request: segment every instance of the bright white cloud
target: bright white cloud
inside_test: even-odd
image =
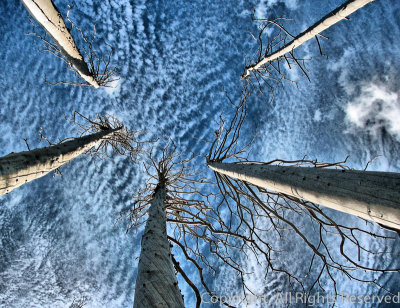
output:
[[[318,109],[317,109],[314,114],[314,121],[318,122],[321,121],[322,117],[321,111]]]
[[[368,131],[375,138],[379,136],[384,129],[398,140],[400,140],[400,102],[398,94],[389,90],[384,85],[380,85],[373,83],[362,85],[360,94],[351,101],[345,106],[346,119],[350,125],[351,129],[360,129]]]

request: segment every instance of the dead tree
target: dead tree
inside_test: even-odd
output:
[[[296,36],[289,33],[280,22],[288,18],[278,18],[273,20],[263,19],[255,19],[253,16],[253,20],[260,22],[259,26],[260,30],[258,37],[253,36],[259,45],[259,48],[256,60],[251,64],[246,66],[245,71],[242,76],[242,79],[246,79],[252,74],[258,83],[265,82],[269,85],[268,80],[280,81],[287,78],[280,68],[286,63],[290,69],[293,66],[299,66],[305,76],[309,79],[305,65],[305,59],[300,59],[294,55],[294,49],[298,47],[307,41],[315,37],[321,54],[323,55],[319,41],[318,36],[324,37],[321,32],[343,19],[349,19],[346,17],[374,0],[349,0],[325,16],[303,32]],[[264,42],[264,34],[269,27],[274,27],[278,30],[268,42]]]
[[[364,278],[364,272],[382,275],[400,270],[387,264],[380,267],[367,263],[372,258],[383,258],[392,252],[389,248],[382,252],[370,250],[360,238],[366,238],[389,245],[395,238],[357,226],[352,226],[334,219],[316,204],[288,195],[271,191],[230,177],[214,171],[215,181],[208,180],[203,174],[195,174],[189,166],[198,165],[197,161],[185,160],[176,157],[174,149],[167,148],[162,151],[159,159],[152,157],[145,166],[149,179],[144,189],[136,196],[133,208],[121,213],[121,218],[128,217],[130,221],[129,229],[140,226],[154,215],[149,209],[153,207],[152,202],[160,188],[160,182],[165,184],[164,208],[167,226],[167,237],[171,245],[171,260],[176,270],[191,288],[196,299],[196,307],[200,307],[202,300],[206,299],[205,294],[227,307],[234,307],[237,302],[230,302],[227,298],[215,293],[214,288],[206,283],[206,275],[218,276],[220,266],[224,266],[234,272],[243,296],[257,295],[247,282],[248,276],[253,274],[247,270],[246,259],[253,256],[259,264],[259,270],[264,270],[266,279],[273,273],[282,277],[286,281],[285,285],[293,291],[301,290],[307,294],[324,289],[330,280],[334,292],[338,295],[337,280],[341,275],[361,283],[371,283],[383,289],[375,277]],[[245,95],[231,122],[221,120],[219,130],[215,131],[216,140],[212,144],[207,164],[237,161],[241,162],[248,161],[247,155],[250,144],[240,145],[240,130],[246,115]],[[135,299],[135,306],[145,306],[142,299],[149,297],[153,290],[146,281],[153,285],[168,281],[169,285],[174,279],[164,279],[165,274],[156,274],[155,265],[158,261],[151,255],[152,263],[143,257],[146,267],[140,265],[136,286],[136,291],[140,299]],[[309,255],[309,262],[304,271],[299,273],[281,263],[281,259],[290,256],[291,251],[276,246],[288,239],[294,238],[304,244],[304,254]],[[328,164],[302,160],[290,163],[313,164],[319,168],[328,167],[343,167],[344,162]],[[142,246],[147,251],[152,230],[146,227],[142,240]],[[221,192],[215,194],[215,187]],[[163,247],[164,258],[167,253]]]
[[[61,59],[67,64],[69,69],[75,73],[86,82],[82,83],[60,81],[55,83],[49,83],[53,85],[61,84],[78,85],[88,85],[98,89],[101,86],[106,86],[116,80],[115,76],[115,69],[109,69],[112,50],[110,52],[107,60],[100,56],[93,50],[93,43],[96,31],[92,40],[87,39],[83,34],[82,30],[75,25],[69,17],[69,10],[67,14],[67,19],[71,24],[71,30],[67,27],[61,14],[54,4],[52,0],[21,0],[31,15],[43,28],[52,40],[52,44],[46,37],[41,35],[36,31],[34,23],[32,21],[33,31],[31,34],[40,38],[45,47],[42,51],[47,51]],[[71,33],[73,28],[77,29],[86,45],[83,49],[86,60],[78,47]]]
[[[258,187],[312,202],[339,211],[357,216],[400,231],[400,174],[391,172],[378,172],[343,169],[313,168],[257,163],[225,163],[211,162],[207,165],[214,171]]]
[[[216,274],[216,270],[201,248],[205,244],[213,254],[214,251],[222,261],[235,266],[227,250],[230,236],[229,228],[220,212],[211,206],[211,199],[215,198],[214,194],[202,192],[201,187],[210,183],[199,173],[192,172],[190,165],[194,158],[184,160],[176,152],[176,148],[170,143],[162,151],[158,159],[150,154],[150,159],[145,165],[145,170],[149,177],[146,187],[137,194],[133,208],[121,213],[121,219],[129,218],[130,222],[127,231],[146,223],[145,231],[142,237],[142,250],[140,255],[138,273],[135,290],[134,307],[183,307],[182,297],[178,287],[175,273],[170,269],[175,269],[192,289],[196,299],[196,307],[199,308],[202,300],[200,289],[203,288],[209,296],[214,296],[213,291],[205,281],[204,275],[206,270]],[[182,252],[187,262],[197,273],[200,281],[200,285],[194,282],[192,273],[185,272],[184,267],[175,257],[174,252]],[[226,306],[231,307],[228,303],[222,301]]]
[[[160,164],[160,172],[157,186],[154,190],[150,207],[148,211],[148,217],[144,233],[142,237],[141,253],[139,258],[138,273],[135,290],[134,307],[184,307],[183,298],[180,292],[171,256],[169,243],[167,238],[165,205],[166,197],[166,177],[167,170],[164,170],[162,164]]]
[[[173,153],[169,153],[169,148],[165,147],[161,158],[158,162],[150,155],[150,167],[146,167],[147,172],[152,166],[156,171],[157,175],[149,174],[156,181],[152,184],[148,183],[145,192],[140,193],[136,204],[140,204],[128,213],[133,224],[129,228],[136,226],[138,221],[147,213],[148,216],[145,229],[142,238],[141,250],[138,268],[138,274],[135,288],[134,307],[184,307],[183,297],[179,289],[171,254],[170,246],[167,236],[166,212],[167,198],[167,189],[170,189],[176,179],[171,169],[173,165],[172,161]],[[145,208],[149,206],[148,210]]]
[[[287,278],[288,285],[300,287],[309,295],[316,290],[325,291],[326,281],[330,281],[336,296],[338,283],[337,279],[340,275],[362,283],[370,283],[384,289],[378,282],[376,277],[362,278],[365,273],[381,275],[393,272],[399,272],[400,268],[393,268],[388,264],[378,267],[369,263],[370,258],[379,258],[383,261],[393,250],[374,251],[367,247],[369,242],[376,241],[390,248],[389,241],[393,241],[397,238],[388,236],[383,232],[374,232],[369,228],[360,228],[358,224],[352,226],[334,218],[321,207],[312,201],[327,201],[320,195],[329,195],[331,202],[344,209],[343,201],[350,200],[354,203],[369,202],[362,195],[365,190],[359,190],[355,182],[352,187],[346,187],[355,177],[364,182],[376,197],[394,196],[387,205],[397,206],[397,210],[388,207],[379,209],[379,215],[384,214],[384,224],[389,225],[388,220],[395,221],[400,218],[398,214],[399,176],[394,174],[383,174],[384,180],[379,180],[378,172],[371,174],[372,184],[369,178],[364,179],[361,172],[353,171],[344,165],[345,161],[331,164],[303,159],[296,161],[274,160],[265,164],[248,160],[248,152],[251,142],[241,146],[240,131],[246,115],[246,95],[244,95],[231,122],[220,119],[218,132],[211,145],[207,160],[208,167],[212,169],[220,191],[228,205],[225,214],[230,216],[232,221],[239,221],[237,231],[246,238],[246,253],[253,253],[265,267],[266,273],[274,272]],[[274,234],[282,241],[291,238],[296,238],[304,244],[304,253],[310,253],[310,259],[305,276],[297,274],[278,261],[291,252],[276,248],[276,242],[269,240]],[[313,190],[306,192],[302,183],[315,180]],[[328,193],[323,187],[341,185],[341,196],[334,189]],[[314,167],[309,169],[313,175],[302,172],[306,165]],[[389,190],[383,195],[375,195],[380,188]],[[365,209],[366,218],[371,218],[372,208],[370,213]],[[326,174],[335,174],[328,179],[324,179]],[[308,196],[319,197],[315,200]],[[331,179],[338,175],[336,181]],[[384,182],[375,187],[379,181]],[[310,234],[305,226],[311,229]],[[288,181],[280,181],[283,177]],[[381,204],[387,201],[377,201]]]
[[[382,287],[375,279],[363,279],[358,276],[365,271],[381,274],[400,271],[396,268],[379,268],[363,264],[363,260],[369,256],[378,257],[380,252],[371,251],[360,243],[360,237],[366,236],[378,241],[390,241],[394,238],[337,222],[317,205],[294,197],[272,192],[266,190],[215,172],[216,184],[200,174],[195,174],[189,166],[191,160],[183,160],[176,157],[174,149],[167,148],[162,151],[161,159],[150,158],[150,162],[145,165],[149,180],[144,189],[136,196],[133,208],[122,213],[120,218],[129,217],[130,223],[127,231],[148,222],[142,240],[142,245],[151,255],[145,258],[141,252],[135,296],[135,307],[146,306],[147,297],[157,300],[159,294],[154,295],[152,286],[167,283],[167,287],[161,286],[157,290],[167,290],[176,277],[169,270],[171,261],[175,269],[192,289],[196,299],[196,307],[200,307],[202,300],[206,298],[200,294],[202,290],[215,300],[228,307],[234,307],[235,303],[228,302],[226,298],[218,295],[206,282],[206,275],[217,276],[219,268],[222,264],[237,274],[244,296],[255,293],[245,280],[251,273],[246,270],[246,258],[253,255],[263,267],[267,277],[272,272],[284,276],[287,281],[287,286],[296,291],[300,289],[310,294],[317,289],[323,289],[324,279],[330,279],[336,293],[337,273],[346,275],[350,279],[373,284]],[[225,122],[215,134],[218,141],[213,143],[208,162],[237,159],[241,161],[245,160],[247,145],[239,148],[238,144],[240,128],[246,113],[245,108],[239,108],[232,123]],[[304,243],[305,248],[311,255],[306,273],[307,279],[280,264],[279,259],[291,252],[276,248],[277,243],[269,239],[273,232],[283,241],[289,237],[296,237]],[[165,250],[165,242],[159,252],[164,255],[165,265],[160,269],[161,260],[161,256],[155,255],[151,244],[153,235],[160,234],[160,243],[162,232],[154,232],[153,216],[158,215],[159,219],[163,219],[162,211],[153,210],[153,201],[162,197],[163,183],[165,188],[164,208],[167,226],[167,237],[171,245],[171,252]],[[305,220],[315,230],[312,238],[299,223]],[[342,162],[331,165],[315,163],[318,167],[341,166]],[[185,264],[178,262],[176,253],[180,252]],[[216,186],[223,194],[209,193]],[[259,225],[260,220],[267,221],[269,226],[263,227]],[[192,270],[186,272],[187,265],[196,270],[197,274]],[[166,279],[166,268],[171,278]],[[164,226],[164,222],[156,224]]]
[[[73,159],[84,153],[94,155],[101,158],[108,155],[108,148],[112,149],[115,153],[128,156],[134,158],[142,152],[141,143],[136,140],[135,136],[138,132],[132,132],[126,129],[118,120],[111,116],[105,117],[98,115],[93,121],[74,111],[71,121],[75,124],[75,128],[79,131],[78,137],[65,139],[56,144],[51,143],[42,134],[41,137],[47,140],[50,145],[47,147],[16,153],[12,153],[0,158],[0,195],[5,194],[22,185],[56,170]]]

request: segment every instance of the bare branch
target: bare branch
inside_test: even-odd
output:
[[[251,64],[247,66],[241,79],[249,78],[251,74],[258,74],[263,71],[270,75],[269,67],[275,62],[280,62],[284,58],[289,66],[295,64],[299,66],[301,70],[305,73],[304,62],[294,57],[293,53],[294,49],[298,47],[305,42],[315,37],[321,54],[323,55],[317,36],[327,38],[320,33],[339,21],[343,19],[349,19],[346,17],[373,0],[349,0],[325,16],[303,32],[295,37],[289,33],[280,22],[286,18],[279,18],[271,20],[267,19],[255,19],[253,13],[253,21],[260,22],[259,26],[260,32],[258,36],[259,49],[257,59]],[[270,35],[273,37],[270,41],[269,36],[264,34],[267,28],[275,34]],[[281,78],[285,79],[284,75],[278,70],[278,74]],[[262,44],[264,39],[268,40],[266,44]]]
[[[224,214],[229,218],[227,234],[242,242],[240,253],[245,255],[252,254],[260,264],[265,264],[267,273],[274,272],[284,276],[291,282],[310,294],[317,288],[323,289],[327,279],[331,282],[336,293],[337,280],[341,275],[355,281],[372,284],[387,291],[373,276],[367,279],[361,278],[365,272],[384,274],[392,272],[400,272],[399,268],[392,268],[388,265],[379,267],[368,262],[371,257],[383,260],[389,255],[398,255],[397,250],[373,251],[368,246],[369,240],[379,241],[386,247],[391,247],[390,242],[396,239],[381,232],[373,232],[366,228],[361,228],[357,226],[350,226],[335,220],[317,205],[288,195],[271,191],[225,175],[218,172],[214,172],[215,179],[221,195],[222,203],[217,208],[223,208]],[[230,122],[220,118],[218,131],[211,146],[207,160],[207,164],[229,161],[239,165],[254,164],[312,167],[317,168],[336,168],[344,171],[350,169],[346,165],[347,157],[341,162],[330,163],[320,162],[304,158],[291,161],[277,159],[266,162],[248,161],[246,153],[250,147],[243,149],[237,146],[245,114],[243,104],[239,104]],[[302,242],[306,253],[311,254],[308,269],[305,276],[300,275],[278,261],[290,252],[274,248],[276,242],[272,240],[276,236],[282,242],[295,238]],[[245,271],[233,263],[231,267],[243,275]],[[233,248],[232,242],[221,242],[226,247]],[[243,280],[244,289],[248,292],[245,285]]]
[[[62,84],[82,86],[92,86],[96,88],[101,86],[106,87],[112,87],[113,83],[119,79],[116,75],[116,68],[110,68],[110,63],[113,51],[113,49],[106,41],[105,44],[110,50],[107,56],[102,56],[94,48],[94,41],[96,37],[96,30],[93,26],[93,39],[88,39],[83,32],[72,20],[69,16],[71,9],[70,5],[66,15],[67,20],[70,24],[70,28],[66,26],[61,14],[53,4],[46,6],[34,1],[28,0],[22,0],[30,13],[45,30],[45,35],[40,34],[36,29],[35,23],[30,19],[32,26],[32,32],[27,34],[39,38],[42,43],[42,47],[40,52],[48,52],[65,62],[67,66],[82,82],[65,81],[49,82],[45,77],[45,82],[51,85],[57,85]],[[83,44],[81,50],[79,50],[71,32],[75,31],[78,33]],[[47,32],[53,40],[53,44],[47,37]]]
[[[144,132],[138,131],[128,130],[117,118],[112,115],[103,115],[96,114],[95,118],[92,120],[78,112],[74,111],[71,115],[71,118],[65,117],[66,120],[72,123],[78,135],[81,136],[107,130],[120,128],[115,133],[104,139],[96,148],[92,148],[88,153],[89,154],[94,155],[100,158],[109,157],[109,148],[114,153],[119,155],[126,156],[135,161],[137,161],[138,157],[146,152],[144,145],[152,141],[139,141],[139,136]]]

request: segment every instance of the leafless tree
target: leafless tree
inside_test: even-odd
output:
[[[84,153],[103,158],[109,155],[110,151],[119,155],[123,155],[135,160],[139,155],[143,153],[143,142],[139,142],[136,138],[138,132],[128,130],[126,127],[113,116],[103,116],[97,115],[95,119],[91,120],[77,112],[74,112],[69,120],[75,126],[78,136],[64,139],[56,143],[51,142],[40,132],[41,139],[47,140],[49,146],[32,150],[28,147],[28,151],[16,153],[12,153],[0,158],[0,195],[7,193],[16,188],[24,184],[56,170],[73,159]]]
[[[288,77],[287,70],[298,66],[303,75],[309,80],[309,72],[306,65],[310,59],[301,58],[296,55],[293,49],[279,57],[275,57],[263,65],[255,69],[251,69],[255,64],[260,63],[270,54],[276,54],[276,50],[295,37],[284,27],[283,23],[292,20],[284,17],[277,18],[272,20],[255,18],[255,11],[251,20],[258,23],[258,27],[259,31],[257,35],[251,34],[258,45],[258,49],[254,59],[250,65],[245,62],[245,72],[241,77],[245,80],[247,84],[255,88],[263,94],[267,90],[273,94],[274,92],[274,84],[284,81],[297,85],[297,81],[293,80]],[[270,30],[272,34],[268,35]]]
[[[121,219],[128,218],[130,222],[127,231],[140,226],[146,222],[146,227],[142,239],[142,251],[140,257],[138,275],[135,294],[135,307],[145,306],[148,302],[158,300],[158,296],[150,293],[153,288],[149,285],[154,283],[160,292],[168,289],[176,277],[169,272],[170,278],[166,278],[167,274],[163,271],[173,266],[193,290],[196,300],[196,307],[200,307],[202,287],[211,297],[215,295],[212,289],[206,282],[206,271],[214,275],[218,272],[210,258],[209,253],[217,255],[222,262],[236,269],[237,264],[229,252],[230,249],[241,249],[232,242],[238,235],[231,231],[219,208],[215,208],[212,203],[218,196],[204,190],[204,185],[213,185],[202,174],[194,172],[190,165],[195,158],[183,159],[177,153],[174,144],[169,144],[162,151],[158,159],[152,156],[144,167],[149,178],[145,187],[136,196],[133,208],[121,213]],[[168,236],[163,238],[164,244],[158,239],[150,238],[161,232],[155,232],[155,218],[152,212],[153,202],[161,191],[166,192],[163,201],[166,220],[156,225],[164,227],[166,222],[168,226]],[[184,267],[175,256],[178,253],[182,253],[188,264],[197,270],[199,284],[194,280],[192,275],[184,271]],[[157,266],[157,272],[151,264],[157,262],[157,258],[161,258],[160,254],[164,254],[164,258],[168,259],[169,265],[164,268]],[[157,257],[151,254],[150,247],[157,250]],[[203,250],[204,244],[209,250],[208,256]],[[172,253],[164,248],[160,249],[161,246],[171,247]],[[228,303],[222,301],[226,306],[231,307]],[[154,247],[154,240],[159,241]],[[144,255],[150,252],[150,257]],[[165,283],[168,286],[159,286]]]
[[[94,35],[90,40],[83,33],[83,31],[69,18],[70,8],[65,16],[70,25],[68,29],[60,12],[54,4],[52,0],[21,0],[31,15],[43,28],[51,39],[51,40],[37,31],[34,23],[31,19],[33,30],[29,35],[33,35],[39,38],[43,44],[42,52],[48,52],[63,60],[71,71],[75,73],[77,77],[83,79],[85,82],[75,82],[59,81],[54,83],[44,80],[53,85],[64,84],[73,85],[92,86],[96,88],[102,87],[110,87],[114,81],[119,80],[115,76],[115,68],[110,68],[110,62],[113,49],[106,43],[110,50],[108,56],[104,57],[98,54],[93,46],[96,35],[96,30],[94,26]],[[83,47],[79,49],[72,34],[72,30],[76,30],[84,43]]]
[[[224,172],[221,168],[224,164],[247,170],[250,165],[280,167],[284,170],[311,166],[310,170],[337,169],[340,175],[346,175],[352,172],[345,164],[346,160],[335,163],[325,163],[303,159],[293,161],[275,160],[265,163],[249,161],[247,156],[250,144],[241,145],[240,131],[246,115],[246,94],[237,106],[235,114],[230,122],[220,119],[218,132],[211,146],[207,159],[207,165],[213,170],[217,184],[227,206],[226,210],[232,221],[238,221],[235,233],[242,236],[244,250],[246,254],[253,253],[260,264],[265,264],[267,274],[273,272],[285,277],[294,290],[301,288],[307,295],[318,290],[326,291],[324,287],[330,280],[334,292],[338,296],[338,277],[344,277],[358,282],[374,284],[380,288],[385,288],[376,280],[377,276],[400,271],[400,268],[393,267],[387,262],[381,267],[370,265],[369,260],[373,258],[383,260],[392,253],[392,257],[399,252],[388,249],[384,251],[375,251],[367,246],[372,241],[379,241],[387,247],[391,247],[390,243],[396,240],[396,236],[389,236],[383,231],[373,232],[371,223],[366,221],[367,226],[364,228],[334,219],[332,214],[320,206],[288,191],[281,191],[277,185],[266,188],[255,179],[259,175],[247,174],[243,177],[238,176],[239,172],[234,167],[231,173]],[[291,251],[278,249],[274,236],[282,242],[294,238],[303,243],[304,253],[310,255],[308,267],[305,277],[278,261]],[[371,273],[370,278],[365,278],[365,272]],[[246,287],[244,279],[243,284],[247,292],[253,292]],[[392,193],[398,194],[391,185]],[[292,186],[292,192],[296,191],[297,187]],[[245,273],[238,267],[241,276]]]
[[[315,37],[317,43],[320,51],[321,55],[328,56],[322,52],[318,37],[328,38],[320,33],[344,18],[346,20],[348,16],[373,0],[351,0],[346,2],[325,16],[303,32],[296,36],[293,35],[285,28],[284,23],[288,18],[283,17],[272,19],[255,18],[253,13],[253,21],[257,22],[259,30],[257,35],[252,35],[257,42],[258,46],[258,50],[254,60],[249,64],[245,63],[245,71],[242,76],[242,79],[249,79],[250,76],[254,82],[262,92],[264,84],[271,89],[273,89],[271,82],[280,82],[283,80],[287,80],[296,84],[296,82],[288,78],[284,68],[285,66],[290,69],[295,66],[298,66],[304,76],[310,81],[306,64],[307,59],[300,58],[294,54],[294,49],[298,47],[307,41]]]
[[[139,156],[146,152],[145,145],[154,141],[147,141],[141,140],[140,136],[144,133],[141,131],[129,130],[125,125],[114,116],[110,114],[103,115],[97,114],[95,116],[92,120],[78,112],[73,111],[70,118],[66,117],[64,118],[70,122],[75,132],[79,137],[99,132],[112,130],[120,128],[106,139],[101,142],[97,147],[91,149],[88,154],[94,155],[100,158],[108,157],[110,153],[128,157],[133,161],[137,161]]]
[[[167,237],[166,228],[166,214],[165,209],[167,197],[167,189],[170,190],[176,179],[172,167],[173,150],[170,154],[167,146],[163,151],[161,159],[157,162],[150,154],[150,164],[149,168],[154,168],[157,172],[154,176],[155,182],[147,185],[147,190],[139,196],[134,209],[128,213],[133,224],[129,229],[139,221],[144,215],[148,214],[145,230],[142,239],[142,245],[138,268],[138,276],[136,282],[134,303],[134,307],[184,307],[183,297],[179,290],[177,281],[171,256],[170,247]]]
[[[339,221],[317,204],[284,193],[271,191],[242,180],[235,179],[218,171],[214,172],[215,181],[211,181],[202,173],[195,173],[190,167],[193,163],[192,159],[183,160],[175,151],[175,147],[168,145],[157,157],[151,156],[145,167],[149,179],[146,185],[137,195],[132,209],[122,212],[121,219],[128,218],[130,222],[127,231],[147,223],[142,240],[142,249],[136,286],[135,307],[158,298],[151,294],[151,284],[167,283],[165,287],[157,287],[163,292],[176,283],[175,275],[170,272],[171,264],[193,290],[196,300],[196,307],[200,307],[202,300],[202,290],[225,306],[232,307],[239,303],[232,303],[217,295],[211,286],[207,284],[207,275],[218,276],[218,267],[222,264],[237,274],[244,296],[256,293],[247,283],[249,273],[243,260],[250,257],[255,258],[266,273],[266,279],[273,273],[286,278],[288,287],[295,291],[300,290],[309,295],[320,290],[326,291],[327,280],[331,282],[334,292],[338,294],[338,276],[364,283],[370,283],[384,289],[374,277],[365,278],[364,272],[376,273],[382,275],[400,270],[389,265],[380,267],[368,265],[369,258],[381,258],[397,252],[389,250],[378,252],[368,247],[368,239],[385,243],[389,247],[389,243],[397,239],[383,232],[372,232],[370,223],[364,228]],[[240,131],[247,113],[246,106],[247,92],[245,92],[232,120],[228,122],[221,118],[206,161],[211,168],[212,163],[236,162],[241,165],[249,164],[248,155],[251,142],[241,146]],[[294,238],[301,241],[305,255],[309,255],[309,263],[305,272],[297,272],[279,261],[290,254],[290,250],[282,249],[282,242]],[[348,171],[345,161],[331,164],[303,159],[296,161],[273,160],[269,164],[304,166],[308,165],[319,169],[334,168]],[[152,212],[154,200],[160,200],[160,190],[166,193],[161,199],[164,205],[164,211]],[[155,233],[155,225],[162,226],[166,224],[171,253],[167,248],[164,230]],[[156,266],[161,254],[165,257],[164,267]],[[154,223],[156,216],[165,214],[165,221]],[[188,266],[197,270],[197,276],[187,271]],[[153,257],[151,247],[157,247],[157,258]],[[156,234],[162,235],[162,245],[160,239],[151,238]],[[164,270],[168,270],[170,278],[166,279]]]

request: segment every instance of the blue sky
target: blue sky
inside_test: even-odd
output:
[[[298,33],[339,5],[342,1],[281,1],[277,0],[251,1],[187,1],[183,2],[157,1],[76,1],[70,15],[87,34],[96,26],[99,48],[105,48],[104,40],[114,48],[112,64],[118,66],[119,84],[114,91],[64,86],[51,87],[43,82],[44,76],[53,81],[74,79],[58,58],[37,51],[38,40],[24,34],[32,31],[27,12],[18,0],[0,2],[0,64],[3,69],[0,78],[0,155],[26,150],[23,138],[28,138],[31,147],[38,146],[38,131],[42,126],[48,138],[55,140],[71,135],[71,130],[62,117],[75,110],[90,116],[106,112],[115,115],[131,129],[149,131],[154,138],[163,135],[171,137],[182,151],[207,154],[208,145],[198,140],[210,138],[216,128],[214,124],[222,110],[229,114],[230,107],[221,91],[222,87],[235,99],[239,98],[240,77],[244,67],[244,57],[252,55],[257,49],[248,31],[256,31],[250,19],[254,7],[260,16],[272,18],[284,15],[295,19],[286,25],[292,33]],[[111,160],[96,161],[89,157],[80,157],[63,168],[63,177],[53,178],[49,175],[26,185],[0,198],[0,302],[8,307],[68,307],[74,298],[87,297],[88,307],[126,307],[132,305],[140,236],[140,232],[125,233],[125,224],[115,223],[120,210],[131,206],[134,193],[144,182],[142,167],[118,156]],[[394,0],[375,1],[325,32],[330,40],[322,40],[322,48],[329,56],[327,60],[319,55],[318,48],[313,41],[300,48],[299,54],[313,59],[308,65],[311,83],[294,70],[288,74],[298,82],[298,88],[290,84],[275,85],[275,99],[270,104],[264,96],[252,97],[245,130],[258,132],[251,156],[257,160],[315,158],[326,161],[339,161],[350,155],[349,166],[361,170],[368,161],[379,155],[370,170],[400,171],[400,130],[397,119],[400,115],[399,99],[400,49],[396,39],[400,36],[399,3]],[[262,292],[274,295],[279,288],[279,280],[264,281],[262,269],[256,272],[248,281]],[[220,292],[230,288],[229,282],[235,280],[224,269],[214,281]],[[362,294],[374,291],[367,286],[343,281],[343,287]],[[390,288],[398,279],[398,274],[382,278]],[[70,1],[53,1],[64,14]],[[187,298],[191,297],[188,289],[182,285]]]

